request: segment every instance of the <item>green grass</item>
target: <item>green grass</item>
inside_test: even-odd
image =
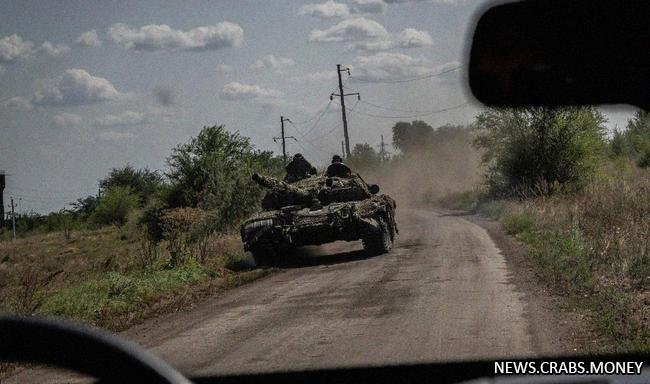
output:
[[[57,316],[96,323],[104,321],[108,315],[112,316],[136,310],[141,305],[148,302],[157,297],[167,294],[184,285],[193,285],[215,274],[203,266],[193,261],[189,261],[183,265],[172,269],[147,270],[128,273],[116,272],[109,272],[99,278],[83,282],[77,285],[66,288],[49,296],[39,310],[40,314]]]
[[[615,344],[603,350],[630,351],[650,351],[650,330],[639,319],[638,305],[634,300],[633,294],[624,290],[617,286],[604,286],[598,283],[596,274],[599,269],[588,244],[580,235],[578,231],[563,231],[543,227],[532,212],[524,210],[522,211],[504,213],[500,220],[505,231],[528,245],[528,254],[539,276],[545,281],[550,283],[569,300],[572,306],[588,310],[596,333],[607,337]]]
[[[500,221],[505,232],[527,245],[528,258],[537,276],[552,287],[568,306],[584,313],[591,322],[590,332],[610,341],[598,347],[588,346],[596,352],[618,351],[622,352],[641,351],[650,352],[650,308],[647,304],[650,285],[650,174],[643,170],[633,170],[626,173],[611,171],[579,191],[548,196],[534,196],[527,199],[514,199],[496,200],[475,191],[451,195],[440,201],[443,206],[453,209],[462,209]]]
[[[0,243],[0,313],[34,314],[61,318],[88,323],[116,331],[158,314],[177,310],[190,306],[202,297],[254,280],[271,271],[254,269],[245,261],[238,233],[226,233],[214,236],[208,240],[205,257],[188,256],[185,261],[172,267],[164,243],[155,246],[152,261],[142,264],[143,242],[136,236],[115,228],[106,227],[102,229],[79,231],[69,241],[60,233],[33,234],[12,242]]]

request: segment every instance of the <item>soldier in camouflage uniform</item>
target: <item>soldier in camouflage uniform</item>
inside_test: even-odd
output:
[[[314,167],[304,158],[302,154],[298,153],[293,156],[292,160],[285,168],[287,173],[283,181],[290,183],[305,179],[317,173],[316,168]]]
[[[351,177],[351,169],[347,165],[343,163],[343,159],[338,155],[334,155],[330,166],[328,166],[326,173],[328,177]]]

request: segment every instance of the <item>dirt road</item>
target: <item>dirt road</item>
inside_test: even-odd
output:
[[[298,256],[299,264],[259,281],[208,300],[189,312],[167,315],[147,322],[124,333],[127,338],[142,344],[186,373],[210,374],[425,361],[567,353],[574,351],[569,336],[548,303],[536,297],[529,287],[518,283],[511,266],[486,230],[462,216],[427,210],[402,210],[399,217],[400,237],[392,253],[367,259],[358,244],[336,243],[320,249],[319,253],[307,251]]]

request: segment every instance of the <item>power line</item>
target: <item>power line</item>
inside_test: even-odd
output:
[[[396,108],[387,107],[371,103],[361,99],[361,103],[380,109],[391,111],[420,114],[418,113],[427,113],[432,111],[413,110],[409,110]]]
[[[360,78],[353,76],[349,76],[349,79],[353,79],[355,81],[372,84],[391,84],[404,83],[416,81],[423,80],[434,77],[443,75],[457,70],[463,67],[465,65],[460,65],[440,72],[434,73],[429,74],[418,77],[406,79],[392,80],[372,80]]]
[[[312,149],[320,153],[325,154],[332,154],[335,152],[326,152],[321,148],[311,143],[315,141],[325,137],[335,130],[336,128],[335,126],[333,129],[329,130],[326,134],[314,139],[301,141],[296,139],[296,142],[305,153],[308,153],[309,151],[302,143],[309,145]],[[299,128],[295,126],[291,120],[285,119],[287,121],[294,127],[294,129],[302,135],[301,138],[305,138],[305,135]]]
[[[328,130],[323,134],[315,138],[310,139],[308,140],[304,140],[305,143],[310,143],[310,144],[314,142],[322,139],[328,136],[335,131],[338,127],[336,125]]]
[[[378,115],[370,113],[360,111],[356,110],[351,110],[351,112],[362,115],[371,117],[380,118],[392,119],[401,118],[414,118],[427,116],[448,111],[461,108],[469,104],[467,101],[462,103],[451,107],[430,111],[425,113],[409,115],[390,116],[386,115]]]
[[[328,108],[330,103],[328,102],[327,104],[323,104],[323,107],[319,108],[315,114],[310,118],[306,120],[295,122],[295,124],[302,125],[310,122],[317,118],[319,115],[321,113]]]
[[[301,135],[301,137],[304,137],[304,135],[303,131],[296,126],[291,120],[287,118],[285,121],[289,122],[293,127],[296,131],[297,133]]]
[[[314,123],[301,137],[301,139],[303,138],[313,131],[317,126],[331,105],[332,104],[332,100],[330,100],[327,105],[325,109],[318,115],[318,117]]]

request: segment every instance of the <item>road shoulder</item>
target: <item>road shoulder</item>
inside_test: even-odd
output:
[[[525,316],[528,321],[530,333],[535,351],[541,356],[552,356],[560,353],[564,355],[589,353],[591,344],[596,342],[589,330],[587,315],[571,308],[566,299],[558,295],[546,284],[539,279],[527,257],[527,246],[506,234],[498,221],[476,215],[466,214],[463,218],[485,229],[503,254],[507,266],[510,271],[510,278],[517,290],[524,294],[525,304]]]

